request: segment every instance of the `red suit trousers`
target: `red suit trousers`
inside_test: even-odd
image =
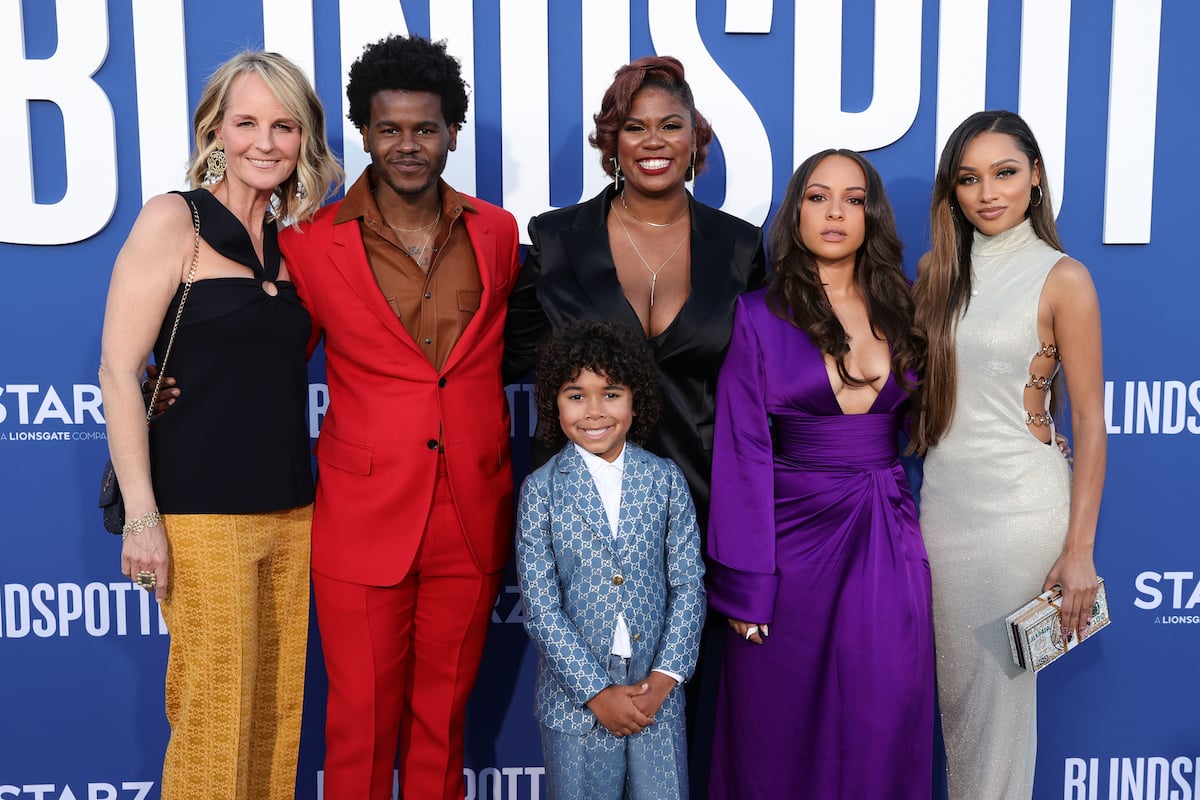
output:
[[[466,706],[476,678],[502,573],[482,574],[468,549],[445,472],[444,456],[439,456],[439,473],[433,503],[420,546],[407,575],[396,585],[380,587],[341,581],[313,570],[314,593],[329,688],[327,709],[324,796],[327,800],[390,800],[398,754],[399,798],[460,800],[464,796],[463,759]]]

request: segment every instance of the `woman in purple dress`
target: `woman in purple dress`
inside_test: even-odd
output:
[[[708,541],[710,607],[729,617],[730,629],[720,686],[710,786],[710,798],[930,798],[934,681],[929,567],[912,498],[899,460],[897,439],[923,359],[924,339],[913,327],[913,310],[891,209],[877,171],[853,150],[826,150],[807,159],[793,176],[770,233],[771,279],[767,289],[743,295],[737,304],[732,341],[718,380],[712,503]]]

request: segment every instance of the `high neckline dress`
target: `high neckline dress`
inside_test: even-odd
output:
[[[1032,367],[1049,376],[1058,363],[1034,355],[1042,348],[1037,329],[1038,304],[1048,273],[1064,255],[1041,241],[1027,222],[990,238],[976,232],[972,248],[972,298],[957,327],[957,392],[951,428],[926,457],[921,495],[921,524],[932,568],[938,693],[947,752],[949,787],[951,800],[1030,800],[1036,749],[1036,677],[1013,665],[1003,618],[1038,593],[1064,543],[1069,515],[1070,476],[1068,465],[1056,446],[1037,440],[1026,423],[1026,413],[1025,390]]]

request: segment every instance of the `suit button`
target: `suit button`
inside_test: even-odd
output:
[[[427,292],[424,294],[424,298],[427,299],[431,299],[431,293]]]
[[[613,576],[612,580],[613,584],[617,586],[621,586],[624,582],[624,577],[618,574]]]
[[[631,638],[633,642],[634,641],[638,641],[642,638],[642,634],[640,633],[636,633],[638,634],[633,634]]]
[[[443,388],[445,387],[447,382],[445,377],[443,377],[439,379],[438,384],[439,388]]]
[[[425,338],[424,340],[424,344],[429,345],[433,342],[431,338]]]
[[[427,443],[427,447],[431,450],[436,450],[438,446],[438,443],[436,439],[430,439]]]

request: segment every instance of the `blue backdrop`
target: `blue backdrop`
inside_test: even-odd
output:
[[[473,88],[471,116],[446,175],[457,188],[505,205],[520,219],[591,196],[605,182],[594,153],[583,144],[603,89],[617,65],[652,52],[677,55],[686,63],[699,106],[713,121],[720,147],[695,189],[700,199],[760,224],[769,219],[795,163],[824,145],[863,149],[885,176],[911,267],[928,244],[927,199],[939,146],[958,120],[981,107],[1009,107],[1027,116],[1043,144],[1063,241],[1093,273],[1103,309],[1110,466],[1096,554],[1115,618],[1111,628],[1040,678],[1038,799],[1200,800],[1200,689],[1200,551],[1196,544],[1200,369],[1194,330],[1200,278],[1194,247],[1191,143],[1200,127],[1194,51],[1200,6],[1188,0],[796,0],[581,0],[577,3],[483,0],[214,0],[185,4],[180,0],[0,0],[0,141],[6,190],[0,203],[0,525],[0,800],[155,798],[167,733],[162,698],[167,636],[156,606],[119,574],[118,540],[102,532],[94,500],[106,444],[96,370],[103,305],[111,264],[144,198],[181,185],[189,147],[189,112],[209,71],[239,49],[266,45],[306,65],[327,107],[332,140],[353,178],[367,162],[345,120],[343,77],[364,44],[396,31],[447,38]],[[533,798],[541,794],[541,762],[531,710],[533,655],[520,624],[520,606],[511,572],[497,606],[468,730],[468,798]],[[320,798],[324,678],[314,636],[297,797]],[[527,385],[509,386],[518,466],[523,467],[532,413]],[[315,438],[327,400],[319,356],[312,365],[311,426]]]

